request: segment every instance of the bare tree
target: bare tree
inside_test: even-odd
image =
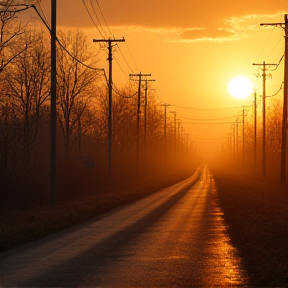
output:
[[[8,105],[18,119],[21,119],[22,123],[23,151],[23,159],[25,163],[29,164],[30,160],[30,155],[35,143],[38,132],[40,112],[42,106],[48,98],[50,93],[49,78],[49,51],[46,46],[44,37],[42,32],[33,31],[29,31],[19,37],[18,43],[10,48],[12,55],[19,45],[25,45],[26,48],[24,52],[19,55],[6,68],[2,75],[2,80],[4,88],[3,95],[1,102],[6,102],[2,105]]]
[[[95,65],[95,58],[88,44],[87,36],[79,31],[60,31],[58,37],[63,46],[58,47],[57,64],[57,106],[58,120],[64,137],[65,155],[66,163],[69,163],[71,151],[75,142],[83,132],[83,115],[91,98],[93,95],[93,85],[98,75],[97,71],[90,69],[81,63],[85,63],[91,65]]]
[[[24,25],[20,22],[15,22],[15,19],[17,19],[17,12],[11,8],[15,0],[2,0],[0,3],[0,72],[2,72],[7,65],[24,51],[26,47],[17,46],[17,49],[13,49],[14,54],[11,53],[11,49],[8,49],[15,43],[17,36],[23,34],[25,29],[26,25]]]

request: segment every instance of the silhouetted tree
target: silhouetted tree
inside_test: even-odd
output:
[[[13,11],[12,7],[11,5],[16,1],[12,0],[2,0],[0,3],[0,74],[8,64],[25,50],[25,46],[18,45],[17,49],[13,49],[13,54],[10,48],[16,41],[19,35],[23,34],[25,29],[26,25],[24,25],[20,22],[16,22],[15,19],[17,19],[17,12]]]
[[[49,51],[46,46],[44,37],[42,32],[33,31],[29,31],[20,36],[17,45],[13,45],[10,49],[13,54],[19,44],[26,46],[26,50],[19,55],[8,65],[3,73],[2,77],[5,89],[5,93],[1,101],[6,103],[13,111],[17,118],[21,120],[22,124],[23,161],[29,165],[30,161],[30,155],[34,146],[38,132],[40,114],[41,108],[47,100],[49,96],[49,82],[50,84],[49,75]]]
[[[83,132],[83,115],[86,110],[90,100],[93,95],[93,88],[99,72],[92,70],[78,62],[77,60],[92,66],[96,63],[95,58],[88,44],[87,36],[79,31],[60,31],[58,37],[65,48],[64,50],[62,46],[58,46],[57,65],[57,105],[58,119],[64,140],[65,154],[66,163],[69,163],[73,145]],[[71,54],[70,56],[66,50],[68,50]]]

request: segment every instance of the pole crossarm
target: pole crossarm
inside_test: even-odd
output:
[[[279,64],[273,64],[275,63],[271,64],[273,63],[267,63],[263,62],[265,63],[254,63],[251,65],[265,66],[276,66]]]
[[[108,38],[110,39],[93,39],[93,42],[105,42],[107,43],[112,42],[110,43],[115,42],[125,42],[125,39],[124,38],[118,39],[112,39]]]
[[[285,28],[285,23],[261,23],[260,26],[279,26],[283,28]]]
[[[137,80],[129,79],[132,81],[149,81],[149,80],[143,80],[142,77],[147,77],[152,75],[150,74],[142,74],[141,72],[138,74],[129,74],[130,77],[139,77],[139,79]],[[151,81],[153,80],[150,80],[150,82]]]

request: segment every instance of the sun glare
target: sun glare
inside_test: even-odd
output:
[[[249,79],[250,78],[248,78],[244,76],[239,76],[230,80],[229,84],[228,85],[228,90],[231,96],[237,99],[245,99],[250,96],[253,91],[253,85]]]

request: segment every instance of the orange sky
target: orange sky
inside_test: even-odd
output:
[[[260,23],[284,22],[284,14],[288,12],[288,0],[248,0],[144,0],[97,0],[85,0],[87,8],[98,27],[94,26],[82,0],[57,0],[58,26],[73,27],[89,31],[91,36],[91,43],[93,38],[111,37],[125,38],[126,42],[118,44],[120,48],[115,49],[113,67],[113,80],[116,86],[120,87],[129,82],[129,73],[150,73],[156,81],[152,88],[157,90],[158,97],[161,101],[180,106],[192,108],[207,109],[233,107],[240,107],[229,110],[201,110],[185,109],[173,106],[168,109],[179,112],[176,117],[187,123],[187,118],[196,119],[211,119],[234,116],[235,118],[224,121],[236,121],[237,115],[241,115],[241,105],[251,105],[251,98],[247,100],[237,100],[232,98],[227,91],[228,81],[235,76],[244,75],[257,82],[257,91],[260,96],[262,89],[260,80],[253,75],[259,73],[259,69],[251,64],[265,61],[271,63],[278,63],[284,52],[284,29],[271,27],[267,28],[260,27]],[[230,131],[231,124],[209,125],[183,124],[185,129],[198,144],[198,151],[210,149],[213,153]],[[273,78],[267,82],[267,95],[272,95],[278,90],[283,80],[283,62],[273,74]],[[100,68],[108,69],[107,56],[107,49],[103,49],[100,55],[102,60],[99,64]],[[41,6],[49,20],[50,0],[41,0]],[[282,94],[276,97],[281,98]]]

